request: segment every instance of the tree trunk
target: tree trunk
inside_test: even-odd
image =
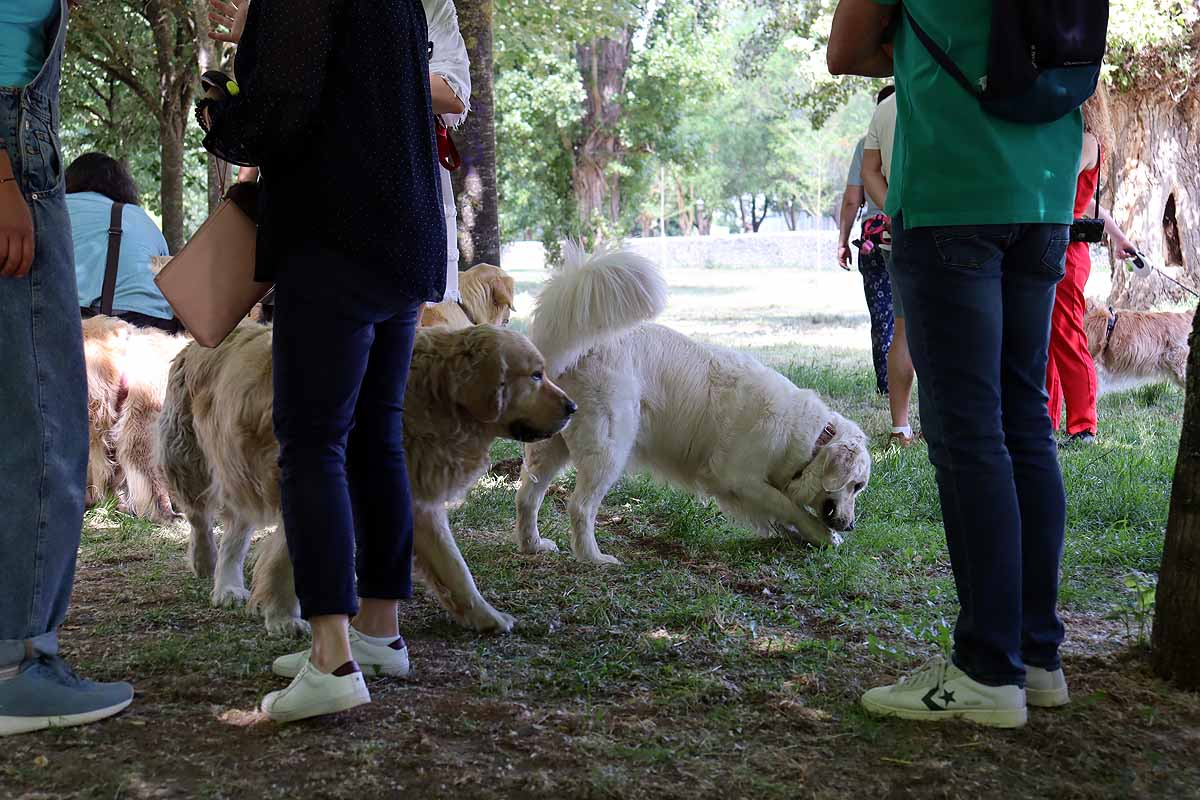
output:
[[[576,58],[586,96],[580,138],[574,144],[574,163],[572,181],[580,221],[586,230],[598,215],[612,224],[619,222],[621,211],[620,177],[609,172],[609,164],[620,163],[624,155],[618,132],[623,109],[621,102],[626,86],[626,76],[631,54],[631,32],[626,29],[618,32],[613,38],[597,38],[576,47]]]
[[[183,192],[184,170],[184,128],[187,118],[176,114],[166,114],[160,123],[161,169],[161,202],[163,233],[171,253],[176,253],[184,243],[184,213]]]
[[[194,9],[196,28],[198,72],[200,75],[210,70],[224,70],[221,56],[221,47],[214,41],[207,37],[211,27],[208,17],[209,5],[208,0],[195,0]],[[230,166],[208,154],[207,159],[207,207],[210,215],[222,198],[221,187],[229,184]]]
[[[1178,98],[1169,95],[1170,89],[1161,86],[1138,88],[1112,97],[1112,110],[1116,139],[1114,151],[1105,166],[1111,177],[1101,175],[1105,187],[1101,204],[1113,203],[1113,217],[1135,244],[1155,263],[1185,285],[1200,289],[1200,146],[1200,92],[1193,88]],[[1185,292],[1160,275],[1135,276],[1109,255],[1114,277],[1109,302],[1114,306],[1140,309],[1189,299]]]
[[[1152,661],[1157,674],[1187,689],[1200,689],[1200,313],[1197,313],[1190,338],[1186,397],[1181,439],[1178,453],[1162,562],[1155,600]]]
[[[493,0],[459,0],[457,7],[460,29],[468,51],[472,84],[471,111],[463,125],[451,134],[463,161],[461,167],[451,174],[459,216],[458,227],[459,269],[467,269],[478,263],[500,264],[501,243],[498,210],[495,117],[493,73]]]

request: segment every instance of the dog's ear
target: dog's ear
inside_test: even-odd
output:
[[[501,274],[502,275],[496,275],[490,279],[490,284],[494,306],[502,308],[506,307],[511,311],[515,311],[514,302],[514,295],[515,285],[513,280],[510,276]]]
[[[855,446],[853,442],[842,441],[831,444],[824,449],[825,459],[821,475],[821,482],[823,490],[827,493],[834,493],[843,489],[854,480],[858,473],[860,457],[859,448]]]
[[[473,354],[473,364],[468,375],[464,376],[461,403],[476,420],[487,423],[498,422],[503,415],[505,386],[507,368],[501,349],[492,331],[483,325],[476,329],[481,335],[471,337],[479,344]]]

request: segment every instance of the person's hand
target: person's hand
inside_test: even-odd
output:
[[[251,0],[232,0],[228,3],[221,0],[209,0],[209,21],[219,28],[226,28],[227,32],[216,29],[211,30],[208,35],[213,40],[235,44],[239,43],[243,33],[249,6]]]
[[[837,258],[839,266],[844,270],[850,271],[851,267],[851,251],[848,242],[839,242],[837,253]]]
[[[1130,258],[1137,254],[1137,249],[1133,242],[1122,234],[1110,235],[1112,249],[1117,258]]]
[[[30,210],[16,181],[7,181],[0,185],[0,278],[22,278],[28,275],[34,258],[35,234]]]

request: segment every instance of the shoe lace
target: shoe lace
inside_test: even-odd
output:
[[[41,668],[50,672],[56,676],[65,684],[74,686],[80,684],[82,680],[61,656],[38,653],[36,659]]]
[[[927,688],[935,686],[939,686],[943,683],[947,665],[945,659],[941,656],[936,656],[928,661],[921,667],[908,675],[900,679],[899,683],[907,687],[916,688]]]

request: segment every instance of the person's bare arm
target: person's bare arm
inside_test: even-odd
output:
[[[858,210],[863,204],[864,193],[862,186],[848,184],[845,189],[839,215],[839,240],[837,256],[839,266],[848,271],[851,267],[851,256],[849,244],[849,239]]]
[[[433,112],[438,115],[445,114],[461,114],[465,109],[463,102],[457,97],[447,81],[440,75],[430,73],[430,83]]]
[[[827,65],[831,74],[840,75],[851,74],[872,77],[890,77],[894,71],[891,45],[884,41],[885,34],[891,22],[895,8],[878,4],[872,0],[839,0],[834,15],[827,51]]]
[[[1100,217],[1105,221],[1105,230],[1110,238],[1110,244],[1112,251],[1117,258],[1128,258],[1136,254],[1137,250],[1136,246],[1125,234],[1120,227],[1113,219],[1108,211],[1100,208]]]
[[[18,183],[12,179],[14,175],[6,148],[0,148],[0,215],[0,278],[23,278],[28,275],[32,265],[35,249],[35,234],[31,214]]]
[[[862,177],[867,195],[878,208],[883,209],[886,203],[888,188],[888,183],[882,172],[882,160],[881,151],[876,149],[864,149],[863,154]]]

